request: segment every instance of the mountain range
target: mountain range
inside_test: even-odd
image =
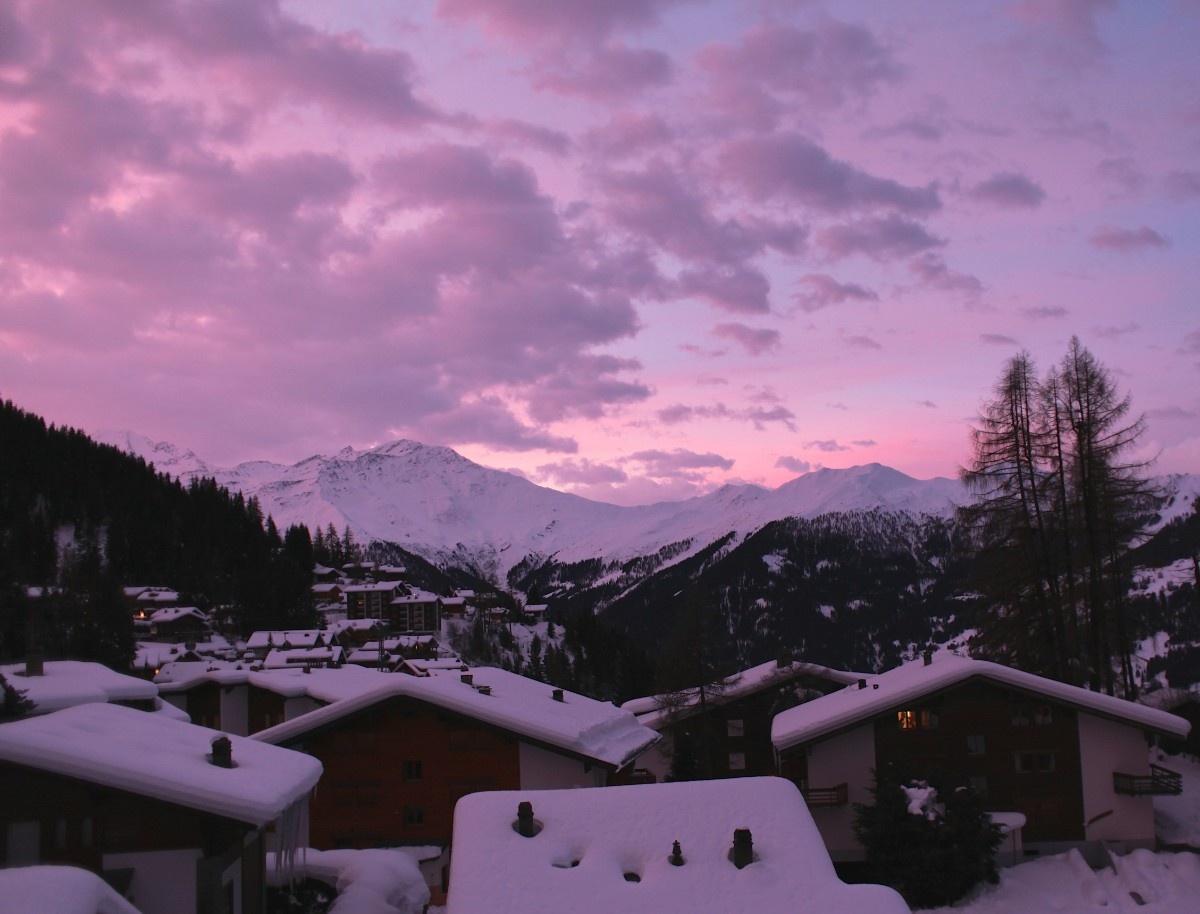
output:
[[[314,528],[349,526],[359,541],[388,541],[435,563],[464,566],[501,583],[518,563],[552,558],[563,564],[595,558],[621,562],[689,541],[696,550],[731,532],[743,537],[774,521],[790,517],[814,518],[824,514],[879,510],[948,517],[966,495],[958,481],[945,478],[918,480],[878,463],[844,469],[824,469],[803,475],[773,490],[751,484],[727,485],[709,494],[681,501],[629,507],[606,504],[540,486],[514,474],[480,466],[449,449],[402,439],[367,450],[344,449],[331,456],[312,456],[291,466],[258,461],[226,469],[211,466],[189,450],[129,432],[101,433],[96,439],[141,457],[158,470],[185,479],[208,475],[227,488],[255,497],[281,527],[298,522]]]

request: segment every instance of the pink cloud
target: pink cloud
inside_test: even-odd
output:
[[[1061,318],[1067,316],[1070,312],[1065,308],[1061,306],[1038,306],[1024,309],[1022,313],[1029,317],[1040,320]]]
[[[1020,345],[1015,338],[1007,335],[996,333],[984,333],[979,336],[980,341],[987,345],[1013,347]]]
[[[1102,12],[1115,8],[1115,0],[1021,0],[1008,7],[1009,16],[1024,27],[1020,41],[1027,50],[1036,52],[1053,65],[1068,68],[1076,68],[1091,63],[1108,51],[1100,37],[1098,19]]]
[[[496,118],[485,122],[484,129],[488,136],[501,141],[540,150],[555,156],[565,156],[572,150],[573,140],[567,133],[513,118]]]
[[[733,460],[712,452],[700,453],[685,449],[678,448],[671,451],[655,449],[636,451],[620,459],[622,463],[636,462],[641,464],[645,473],[653,477],[671,476],[683,470],[717,469],[730,470],[734,464]]]
[[[646,28],[657,23],[662,11],[686,0],[607,0],[597,3],[586,0],[562,0],[548,4],[540,0],[438,0],[436,15],[456,23],[479,21],[489,33],[520,43],[555,43],[574,40],[591,42],[601,40],[618,31]]]
[[[810,472],[815,469],[819,468],[819,465],[815,465],[811,462],[794,457],[785,455],[778,458],[775,463],[775,466],[798,474],[802,474]]]
[[[928,249],[942,245],[943,241],[933,236],[920,223],[898,216],[890,216],[862,219],[854,222],[830,226],[817,233],[816,241],[832,259],[841,259],[856,254],[862,254],[876,261],[883,262],[902,257],[910,257]]]
[[[1045,200],[1046,194],[1042,188],[1026,176],[1013,172],[1002,172],[974,186],[969,193],[971,197],[982,202],[1006,208],[1036,208]]]
[[[872,350],[881,350],[883,347],[877,341],[866,335],[847,335],[843,337],[843,343],[852,348]]]
[[[591,50],[584,55],[566,54],[541,58],[531,70],[532,82],[535,87],[567,95],[575,95],[595,99],[613,99],[631,95],[669,83],[673,75],[673,66],[668,55],[658,50],[629,48],[617,44]]]
[[[537,469],[538,476],[566,485],[601,485],[625,483],[629,480],[628,474],[618,467],[594,462],[586,458],[562,460],[555,463],[540,465]]]
[[[664,118],[655,114],[642,114],[620,111],[614,114],[606,124],[589,130],[585,136],[586,145],[597,154],[607,159],[622,159],[644,151],[661,148],[672,140],[673,132]]]
[[[1170,246],[1170,240],[1156,231],[1146,226],[1135,229],[1127,229],[1114,226],[1102,226],[1094,231],[1088,240],[1091,245],[1098,249],[1123,253],[1127,253],[1150,248],[1164,249]]]
[[[855,210],[885,208],[911,214],[924,214],[937,210],[941,204],[934,185],[922,188],[905,186],[891,179],[875,177],[843,161],[834,160],[823,148],[797,134],[735,140],[722,150],[719,158],[723,175],[739,184],[758,200],[786,198],[824,212],[838,213]]]
[[[878,301],[878,296],[874,291],[854,283],[842,283],[827,274],[809,274],[799,279],[798,284],[802,288],[795,294],[795,299],[803,310],[810,312],[849,301]]]
[[[1147,179],[1145,174],[1135,160],[1127,156],[1111,158],[1106,158],[1097,165],[1097,173],[1100,178],[1119,187],[1122,192],[1131,194],[1140,191],[1145,184]]]
[[[741,313],[766,313],[769,309],[768,295],[770,287],[768,281],[758,270],[748,267],[727,267],[718,269],[684,270],[679,276],[679,287],[684,294],[698,296],[725,310]]]
[[[781,344],[781,337],[778,331],[767,328],[753,328],[741,323],[723,323],[717,325],[712,332],[715,336],[732,340],[740,344],[751,355],[756,356],[780,348]]]
[[[849,446],[840,444],[834,439],[826,439],[809,441],[805,446],[806,449],[830,453],[850,450]]]
[[[824,19],[808,30],[778,23],[753,27],[745,33],[737,44],[709,44],[697,54],[698,63],[721,84],[759,84],[819,108],[830,109],[842,105],[849,99],[866,97],[882,84],[897,81],[901,71],[890,50],[883,46],[866,27]]]
[[[1164,184],[1169,195],[1176,199],[1193,199],[1200,196],[1200,171],[1171,171],[1164,180]]]
[[[983,285],[977,277],[955,271],[949,268],[940,256],[932,252],[926,252],[910,260],[908,267],[913,274],[924,286],[960,294],[970,300],[977,299],[983,291]]]

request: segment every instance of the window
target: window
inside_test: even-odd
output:
[[[1020,752],[1015,754],[1014,759],[1016,772],[1024,774],[1037,773],[1047,773],[1055,771],[1055,754],[1051,752]]]
[[[730,752],[728,758],[728,766],[731,771],[740,770],[745,770],[746,764],[744,752]]]
[[[988,794],[988,781],[986,776],[978,775],[968,777],[968,787],[977,793],[980,797],[986,797]]]
[[[1053,720],[1053,715],[1051,705],[1036,705],[1033,709],[1033,723],[1037,725],[1050,724]]]
[[[966,737],[967,747],[967,754],[971,756],[978,756],[986,754],[986,743],[985,736],[981,734],[979,735],[969,735]]]
[[[939,726],[939,716],[937,712],[929,709],[905,710],[897,712],[898,723],[901,730],[934,729]]]
[[[419,826],[424,824],[423,807],[416,805],[406,805],[403,810],[404,822],[405,826]]]
[[[67,819],[55,819],[54,836],[54,847],[57,849],[64,849],[67,845],[67,838],[68,826]]]
[[[1035,705],[1014,705],[1012,713],[1012,722],[1014,726],[1045,725],[1053,722],[1053,711],[1051,706],[1047,704],[1039,704]]]
[[[422,762],[418,760],[407,760],[403,762],[403,777],[405,781],[413,781],[422,779]]]
[[[731,738],[744,737],[744,721],[740,719],[731,719],[727,721],[727,736]]]

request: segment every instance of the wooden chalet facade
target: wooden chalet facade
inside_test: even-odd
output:
[[[614,772],[628,764],[657,738],[616,707],[495,669],[479,669],[472,673],[428,678],[395,675],[373,693],[338,703],[257,734],[253,738],[309,753],[321,761],[325,773],[310,810],[310,839],[314,849],[361,848],[401,845],[451,845],[454,806],[462,796],[483,790],[603,786]],[[435,900],[445,892],[449,857],[445,853],[428,873]],[[597,726],[609,730],[608,745],[591,744],[585,735]]]
[[[640,772],[629,777],[640,782],[666,780],[676,751],[690,753],[695,777],[720,778],[775,775],[778,767],[771,739],[772,720],[778,713],[805,700],[839,689],[859,676],[808,663],[793,662],[790,658],[781,658],[730,676],[706,690],[703,713],[698,689],[625,701],[622,707],[634,713],[643,724],[661,733],[664,738],[639,761]],[[707,746],[707,767],[702,764]]]
[[[214,763],[213,733],[203,728],[143,712],[105,705],[87,705],[0,726],[0,782],[5,785],[4,803],[0,804],[0,863],[7,866],[58,864],[79,866],[99,875],[145,914],[255,914],[264,910],[266,828],[283,817],[297,815],[321,771],[313,759],[243,740],[225,741],[231,748],[231,766]],[[107,735],[102,743],[93,738],[98,729]]]
[[[1150,767],[1149,743],[1159,736],[1187,734],[1187,721],[1157,710],[985,662],[944,654],[876,676],[863,678],[855,686],[782,713],[772,729],[781,773],[800,786],[835,860],[861,860],[861,850],[851,830],[853,803],[870,803],[873,771],[890,768],[903,777],[974,789],[982,795],[989,810],[1020,813],[1026,818],[1021,838],[1026,853],[1055,853],[1075,846],[1088,853],[1105,841],[1131,847],[1154,846],[1152,793],[1172,791],[1171,773]]]

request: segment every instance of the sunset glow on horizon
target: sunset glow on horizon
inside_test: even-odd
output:
[[[1008,358],[1025,348],[1046,370],[1078,335],[1148,419],[1141,454],[1161,472],[1200,472],[1200,5],[1190,0],[919,0],[913,3],[696,0],[342,0],[181,0],[144,4],[86,0],[18,0],[0,7],[0,396],[55,423],[90,430],[125,429],[191,449],[214,466],[261,458],[285,463],[408,437],[591,499],[633,504],[700,495],[730,481],[776,486],[812,469],[880,462],[917,477],[952,476],[969,457],[969,426]]]

